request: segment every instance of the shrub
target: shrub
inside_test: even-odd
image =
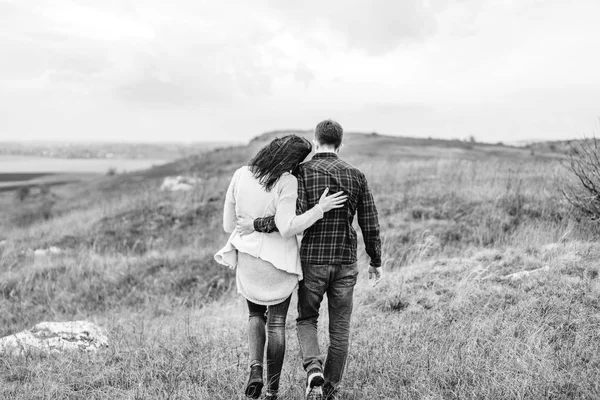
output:
[[[40,194],[45,196],[50,194],[50,185],[48,184],[41,184],[39,187]]]
[[[573,178],[563,186],[562,192],[566,199],[576,208],[595,220],[600,219],[600,150],[598,141],[595,137],[570,144],[569,157],[566,166]]]
[[[52,212],[52,208],[53,208],[55,202],[52,200],[44,200],[41,205],[39,211],[44,220],[49,220],[53,216]]]
[[[27,186],[21,186],[17,191],[17,198],[22,202],[29,196],[30,192],[30,188]]]

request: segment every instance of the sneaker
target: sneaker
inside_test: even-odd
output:
[[[323,400],[335,400],[339,397],[337,395],[337,391],[332,385],[328,384],[327,384],[323,386]]]
[[[312,368],[307,374],[306,400],[310,399],[321,400],[322,398],[322,387],[324,383],[324,377],[322,372],[320,368]],[[310,396],[314,394],[311,398]]]
[[[307,387],[306,396],[306,400],[324,400],[322,388],[322,386],[316,386],[312,388]]]
[[[264,385],[263,380],[263,367],[259,365],[255,365],[251,367],[249,379],[246,387],[245,394],[248,398],[257,399],[260,397],[261,392]]]

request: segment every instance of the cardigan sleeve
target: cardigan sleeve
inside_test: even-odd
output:
[[[236,214],[236,205],[235,194],[237,183],[239,178],[240,170],[238,170],[232,178],[229,186],[227,192],[225,199],[223,215],[223,227],[225,232],[229,233],[233,232],[236,226],[237,221]]]
[[[291,237],[302,232],[323,217],[323,210],[318,204],[313,207],[301,215],[296,215],[296,205],[298,197],[298,181],[292,174],[281,176],[278,188],[278,197],[276,205],[275,223],[280,233],[283,237]]]

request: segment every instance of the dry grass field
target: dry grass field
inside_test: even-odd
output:
[[[374,135],[348,135],[342,155],[366,173],[379,209],[384,248],[385,282],[373,290],[366,281],[366,255],[359,244],[363,271],[357,284],[350,352],[342,395],[347,399],[600,399],[600,248],[597,225],[578,214],[563,198],[560,188],[569,177],[558,156],[548,153],[531,155],[530,150],[459,142],[417,141]],[[230,177],[270,135],[243,146],[218,150],[145,171],[60,187],[50,219],[14,220],[23,204],[10,193],[0,193],[0,261],[0,338],[46,320],[91,320],[108,330],[112,346],[98,355],[75,354],[13,358],[0,355],[0,399],[241,399],[247,372],[246,305],[235,291],[234,272],[215,263],[211,257],[227,238],[221,227],[223,197]],[[287,322],[288,346],[283,375],[281,399],[302,399],[304,378],[295,331],[295,310],[292,305]],[[203,177],[202,185],[190,193],[166,193],[158,191],[162,177],[182,173]],[[31,250],[53,245],[65,250],[61,255],[36,259]],[[547,267],[544,271],[521,280],[511,279],[510,274]],[[321,332],[323,345],[327,339],[325,306]]]

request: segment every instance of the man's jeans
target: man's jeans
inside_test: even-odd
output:
[[[265,325],[266,322],[268,335],[267,354],[267,387],[268,391],[274,394],[278,393],[280,375],[282,368],[286,346],[285,329],[286,318],[290,302],[291,296],[283,302],[272,306],[268,306],[259,305],[247,300],[249,311],[249,323],[248,330],[250,366],[257,364],[263,366],[264,350],[266,338]]]
[[[357,263],[349,265],[320,265],[302,264],[304,279],[299,283],[297,328],[299,341],[303,357],[303,365],[306,371],[316,367],[323,368],[323,357],[320,353],[317,332],[317,327],[320,305],[326,292],[328,300],[330,343],[324,368],[325,385],[335,389],[341,380],[348,353],[350,324],[353,305],[353,293],[358,273]]]

